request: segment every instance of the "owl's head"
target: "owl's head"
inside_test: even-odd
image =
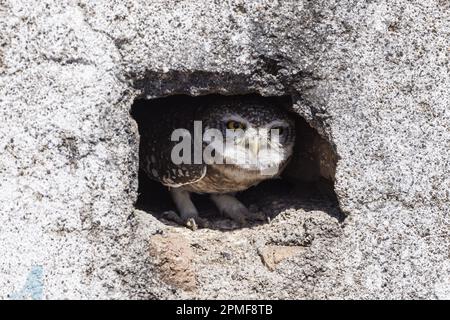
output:
[[[246,171],[252,171],[275,176],[282,170],[292,154],[295,141],[295,122],[291,115],[272,100],[249,98],[227,98],[222,101],[213,103],[203,110],[201,117],[205,129],[217,129],[226,140],[221,144],[213,139],[211,146],[215,148],[215,152],[220,149],[222,154],[213,156],[222,156],[225,164],[230,164]]]

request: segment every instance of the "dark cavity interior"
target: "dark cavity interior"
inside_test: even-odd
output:
[[[334,189],[334,179],[337,157],[329,142],[323,138],[301,117],[293,113],[296,120],[296,143],[293,156],[289,164],[282,174],[281,179],[268,180],[237,194],[237,198],[249,208],[253,215],[249,227],[266,223],[273,219],[281,213],[287,210],[321,211],[325,212],[343,222],[345,216],[340,211]],[[170,217],[176,210],[166,186],[147,177],[143,171],[139,170],[138,180],[139,178],[138,198],[135,208],[148,212],[167,224],[176,225]],[[195,97],[184,95],[179,95],[148,100],[144,99],[136,100],[131,109],[131,114],[139,126],[151,124],[153,113],[163,113],[167,105],[185,105],[189,103],[197,103],[201,99],[213,99],[219,95]],[[208,199],[208,195],[192,194],[192,198],[201,216],[209,220],[211,229],[230,230],[240,227],[233,222],[219,213],[212,202]],[[288,95],[283,97],[258,97],[258,99],[270,99],[291,112],[292,101]]]

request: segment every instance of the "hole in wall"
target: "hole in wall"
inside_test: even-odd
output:
[[[262,108],[266,106],[275,106],[280,109],[285,110],[295,122],[295,144],[291,158],[279,178],[269,179],[236,194],[236,198],[250,210],[250,215],[245,227],[249,227],[266,223],[274,218],[279,214],[289,209],[310,211],[317,210],[323,211],[342,222],[345,216],[340,211],[334,189],[334,177],[337,159],[331,145],[323,138],[300,116],[291,110],[292,104],[290,96],[276,97],[266,97],[253,94],[235,96],[209,95],[194,97],[186,95],[177,95],[153,99],[137,99],[131,109],[131,113],[138,125],[140,136],[140,153],[139,186],[136,207],[153,215],[165,223],[171,225],[179,225],[174,222],[173,215],[177,210],[168,190],[168,188],[152,177],[151,170],[143,170],[143,163],[142,158],[146,156],[153,161],[171,161],[167,159],[158,159],[153,156],[151,150],[145,149],[148,144],[148,140],[156,137],[148,132],[158,132],[165,130],[166,141],[160,141],[155,145],[162,148],[168,146],[171,138],[169,133],[180,126],[180,119],[195,117],[192,113],[198,106],[204,109],[215,104],[217,100],[234,102],[238,101],[244,104],[248,101],[260,103]],[[208,228],[223,230],[231,230],[243,227],[239,224],[220,213],[207,194],[191,193],[192,200],[199,212],[200,217],[208,222]]]

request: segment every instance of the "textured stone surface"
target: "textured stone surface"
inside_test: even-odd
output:
[[[152,236],[149,243],[150,255],[159,272],[154,276],[158,276],[166,283],[182,289],[186,291],[192,291],[196,289],[196,277],[192,263],[193,253],[190,245],[183,236],[180,236],[174,233],[168,233],[170,234],[163,235],[157,234]]]
[[[449,238],[450,154],[450,96],[449,91],[450,19],[447,1],[301,1],[295,0],[213,1],[29,1],[25,2],[1,0],[0,11],[0,296],[39,298],[169,298],[186,297],[219,298],[450,298]],[[137,128],[128,111],[136,97],[154,97],[182,93],[194,94],[213,93],[239,94],[253,92],[268,95],[292,94],[295,110],[331,142],[338,155],[335,188],[341,209],[348,215],[344,221],[329,213],[334,210],[295,199],[289,205],[272,203],[270,210],[283,210],[271,223],[235,231],[201,230],[196,232],[162,223],[149,214],[133,210],[137,194]],[[149,241],[159,234],[177,233],[192,249],[192,264],[197,289],[191,292],[166,281],[150,255]],[[262,263],[259,253],[266,246],[302,246],[304,250],[283,260],[271,271]]]

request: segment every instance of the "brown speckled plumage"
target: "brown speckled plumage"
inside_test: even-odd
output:
[[[277,105],[277,100],[253,96],[226,97],[222,96],[215,96],[210,98],[200,98],[172,99],[172,104],[162,103],[159,109],[151,110],[140,110],[142,115],[134,114],[140,118],[139,132],[141,136],[140,153],[140,166],[151,179],[158,181],[171,189],[171,193],[184,221],[191,219],[198,220],[198,212],[188,196],[190,192],[213,194],[212,199],[219,209],[235,220],[242,222],[248,210],[235,199],[226,194],[244,190],[264,180],[278,176],[286,165],[292,153],[295,136],[294,122],[286,110]],[[201,121],[203,133],[208,129],[218,129],[225,138],[227,126],[235,120],[245,128],[245,137],[253,139],[251,143],[241,139],[238,145],[228,146],[223,149],[224,164],[206,164],[202,162],[198,164],[174,164],[171,158],[172,150],[180,141],[170,141],[174,129],[185,129],[194,137],[194,121]],[[263,136],[259,133],[251,133],[250,128],[258,130],[263,129],[272,129],[278,127],[283,129],[279,141],[269,145],[260,142]],[[270,175],[262,174],[262,169],[273,164],[275,169]],[[255,159],[257,163],[243,164],[239,160],[248,156]],[[259,145],[266,151],[265,157],[260,156]],[[202,152],[208,144],[199,143]],[[194,143],[193,138],[191,148],[193,157]],[[250,143],[257,149],[250,150]]]
[[[194,120],[203,121],[203,129],[212,128],[225,129],[221,119],[226,114],[237,114],[241,117],[250,121],[254,127],[259,127],[277,119],[290,119],[285,110],[273,105],[273,101],[252,96],[244,97],[222,97],[218,99],[198,99],[199,103],[194,99],[183,105],[166,105],[161,112],[153,112],[146,125],[140,127],[141,142],[140,151],[141,167],[151,179],[156,180],[169,187],[177,187],[181,186],[187,190],[202,193],[224,193],[244,190],[269,177],[263,176],[257,171],[244,170],[232,164],[215,165],[197,164],[183,164],[177,165],[173,164],[170,157],[172,148],[179,142],[171,142],[171,135],[174,129],[185,128],[192,133]],[[292,140],[295,134],[293,124],[285,140]],[[281,171],[285,163],[280,166]]]

